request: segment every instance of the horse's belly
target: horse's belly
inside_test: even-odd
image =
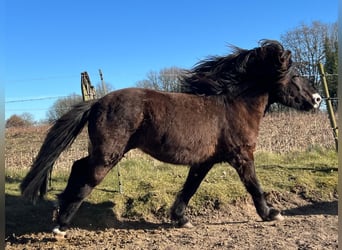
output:
[[[167,145],[160,145],[154,148],[148,147],[141,148],[142,151],[150,155],[158,160],[169,163],[174,164],[191,165],[205,162],[215,154],[215,145],[209,146],[201,146],[199,145],[191,147],[192,146],[187,146],[183,147],[178,145],[171,145],[165,144]]]

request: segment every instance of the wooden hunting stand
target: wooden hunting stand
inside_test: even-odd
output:
[[[81,86],[83,101],[92,100],[92,99],[96,99],[96,91],[94,87],[95,86],[92,86],[89,76],[87,72],[82,72],[81,75]]]

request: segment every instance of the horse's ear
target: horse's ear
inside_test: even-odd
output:
[[[261,54],[263,58],[267,58],[271,59],[272,63],[275,63],[277,68],[278,66],[282,69],[283,69],[287,70],[291,65],[291,52],[288,50],[284,50],[284,48],[278,41],[270,40],[262,40],[260,41],[261,47],[260,46],[261,52]]]
[[[290,67],[292,63],[291,56],[291,51],[289,50],[284,50],[281,54],[279,58],[280,63],[282,68],[286,70]]]

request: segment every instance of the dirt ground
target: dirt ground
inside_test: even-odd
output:
[[[294,194],[284,196],[274,197],[273,202],[274,206],[282,210],[285,220],[280,222],[261,222],[250,200],[238,202],[223,209],[215,210],[204,209],[200,214],[191,214],[190,217],[195,227],[191,229],[175,228],[169,223],[156,220],[143,221],[125,220],[117,220],[111,209],[104,212],[102,221],[82,220],[82,209],[91,209],[90,204],[82,206],[73,223],[73,228],[68,231],[68,235],[62,239],[57,239],[46,229],[52,226],[47,218],[33,226],[31,231],[19,233],[18,227],[22,221],[17,223],[6,223],[6,249],[126,249],[229,249],[338,249],[338,219],[337,198],[329,201],[310,202]],[[111,203],[107,203],[108,209]],[[10,197],[5,198],[10,201]]]

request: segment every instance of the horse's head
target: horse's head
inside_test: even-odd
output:
[[[290,107],[300,110],[307,110],[319,108],[322,98],[315,89],[307,78],[300,76],[297,70],[292,66],[291,53],[289,50],[284,50],[282,46],[278,43],[271,43],[267,40],[262,48],[265,55],[264,61],[268,63],[268,71],[271,76],[271,83],[268,87],[270,88],[270,102],[272,103],[277,102]],[[263,65],[267,67],[267,64]]]
[[[322,98],[315,89],[310,83],[310,82],[307,78],[299,76],[300,75],[290,72],[277,84],[277,85],[273,91],[274,94],[270,97],[273,99],[273,102],[277,102],[290,107],[300,110],[306,110],[317,109],[320,105]]]

